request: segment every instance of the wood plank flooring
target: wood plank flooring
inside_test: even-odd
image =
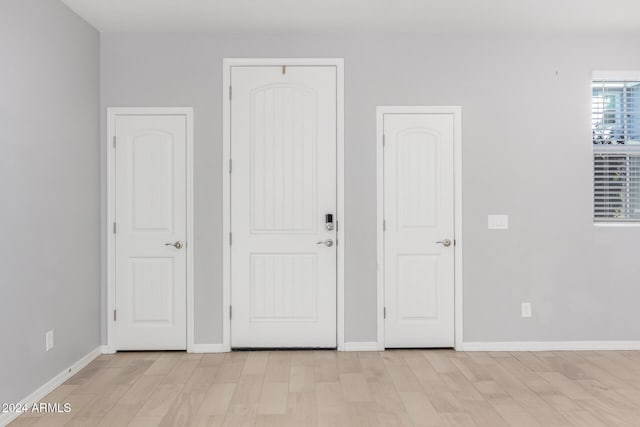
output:
[[[135,352],[101,356],[45,398],[44,402],[72,404],[72,412],[67,414],[23,414],[11,426],[289,426],[519,426],[640,426],[640,351],[511,353],[457,352],[446,350],[388,350],[383,352],[285,351],[234,352],[223,354],[190,354],[178,352]]]

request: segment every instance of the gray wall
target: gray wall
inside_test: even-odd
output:
[[[100,202],[99,111],[99,33],[59,2],[48,0],[0,0],[0,177],[0,226],[1,230],[0,263],[0,402],[17,402],[100,345]],[[45,332],[55,329],[55,349],[45,353]]]
[[[372,341],[376,340],[375,157],[375,106],[380,105],[462,105],[463,111],[464,341],[556,340],[640,340],[638,301],[640,297],[640,263],[636,262],[640,246],[640,228],[595,228],[592,223],[592,187],[590,109],[590,75],[592,69],[640,69],[640,57],[635,55],[640,37],[609,38],[604,35],[577,37],[380,35],[336,36],[197,34],[103,34],[101,40],[101,103],[103,156],[105,151],[104,117],[107,106],[193,106],[195,110],[195,223],[196,343],[221,343],[222,235],[222,144],[222,57],[345,57],[346,102],[346,335],[346,341]],[[487,213],[510,214],[510,231],[487,231]],[[520,318],[520,302],[532,301],[533,319]]]

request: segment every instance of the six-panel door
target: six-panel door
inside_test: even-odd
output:
[[[116,350],[173,350],[186,349],[186,211],[186,118],[182,115],[117,115],[115,121],[116,148],[115,167],[115,209],[116,223],[115,246],[116,296]]]
[[[384,233],[385,336],[385,347],[452,347],[454,343],[454,175],[453,167],[454,121],[453,114],[384,114],[383,125],[385,138],[384,153],[384,214],[386,229]]]
[[[236,347],[336,347],[336,231],[325,226],[325,214],[336,214],[336,66],[238,67],[233,66],[231,72],[232,97],[231,104],[231,227],[232,233],[231,256],[231,346]]]

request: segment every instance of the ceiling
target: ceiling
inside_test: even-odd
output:
[[[216,32],[220,31],[283,32],[372,32],[483,33],[640,33],[640,1],[635,0],[332,0],[61,0],[99,30],[105,32]]]

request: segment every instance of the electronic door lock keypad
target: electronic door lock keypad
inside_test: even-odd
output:
[[[330,231],[334,230],[333,216],[334,215],[329,213],[325,215],[325,223],[326,229]]]

